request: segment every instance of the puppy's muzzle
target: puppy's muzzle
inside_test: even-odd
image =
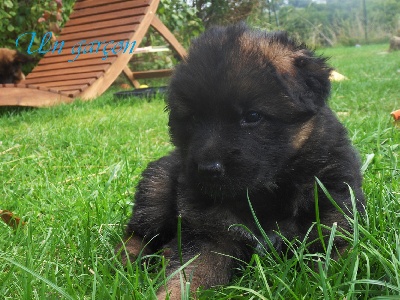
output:
[[[198,164],[198,172],[201,178],[204,179],[216,179],[220,178],[224,175],[225,171],[223,166],[221,162],[217,161],[213,162],[201,163]]]

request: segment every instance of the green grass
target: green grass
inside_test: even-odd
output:
[[[82,102],[45,109],[0,109],[0,209],[12,211],[26,221],[26,225],[15,230],[0,221],[0,299],[153,299],[156,289],[164,280],[165,261],[155,255],[149,264],[135,263],[124,269],[115,258],[113,248],[120,240],[124,226],[131,212],[131,200],[138,180],[147,163],[167,153],[172,149],[168,138],[167,120],[162,96],[148,102],[140,99],[114,100],[111,91],[92,102]],[[400,130],[394,127],[389,112],[400,108],[399,81],[400,53],[380,54],[389,47],[385,45],[372,45],[359,48],[336,48],[319,51],[331,57],[330,63],[350,80],[334,84],[330,104],[346,127],[364,162],[371,153],[375,157],[366,165],[364,188],[367,199],[367,216],[355,224],[355,233],[346,236],[351,246],[350,252],[337,261],[331,260],[329,243],[326,252],[310,256],[305,249],[306,241],[297,248],[293,258],[281,258],[271,253],[264,256],[254,255],[251,262],[234,278],[230,286],[204,291],[198,296],[203,299],[400,299],[400,168],[399,164],[400,142]]]

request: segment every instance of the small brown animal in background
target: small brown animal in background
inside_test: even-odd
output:
[[[167,275],[171,275],[184,263],[199,255],[184,271],[191,282],[192,293],[200,286],[205,288],[228,284],[239,260],[248,261],[256,249],[269,249],[259,230],[249,205],[249,199],[260,224],[277,251],[285,253],[289,250],[280,233],[290,241],[308,237],[310,252],[324,251],[316,227],[310,228],[317,220],[314,190],[316,177],[323,183],[342,210],[347,213],[352,206],[349,187],[353,189],[359,212],[363,211],[364,196],[361,187],[362,180],[358,155],[351,145],[345,130],[326,103],[331,91],[329,77],[331,70],[325,59],[281,32],[267,32],[251,29],[244,25],[211,29],[193,41],[187,57],[176,69],[171,79],[167,101],[171,139],[176,149],[169,154],[148,165],[137,188],[132,217],[127,226],[125,248],[121,253],[124,259],[135,259],[141,251],[145,254],[167,249],[164,254],[169,260]],[[319,218],[322,225],[331,226],[334,222],[343,230],[351,232],[352,228],[344,215],[337,210],[325,194],[319,189],[318,200]],[[158,299],[181,299],[181,283],[179,274],[170,279],[166,287],[157,292]],[[347,247],[345,240],[335,237],[335,247],[339,252]],[[181,255],[177,234],[178,215],[181,219]],[[252,234],[235,224],[241,224],[252,230]],[[331,231],[323,229],[326,240]]]
[[[15,50],[4,48],[0,48],[0,84],[12,83],[16,84],[25,79],[25,76],[21,70],[22,63],[23,64],[34,61],[32,60],[34,59]]]

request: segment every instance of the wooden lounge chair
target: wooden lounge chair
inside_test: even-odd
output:
[[[186,51],[155,14],[160,0],[78,0],[75,4],[69,20],[66,24],[57,40],[60,44],[64,41],[61,53],[58,53],[59,48],[53,53],[49,52],[45,54],[36,67],[27,75],[26,79],[18,84],[0,84],[0,106],[31,106],[35,107],[48,106],[64,102],[72,102],[76,98],[87,100],[92,99],[102,94],[123,71],[137,88],[138,84],[137,79],[167,76],[172,70],[154,70],[138,72],[133,72],[128,68],[128,63],[135,52],[143,52],[143,49],[137,49],[150,26],[160,33],[182,59],[186,55]],[[114,47],[114,54],[111,49],[116,43],[106,46],[107,58],[102,50],[106,43],[101,45],[100,50],[96,53],[95,48],[89,53],[91,47],[87,46],[88,53],[82,53],[77,57],[77,43],[84,40],[86,44],[95,41],[103,42],[108,41],[123,42],[131,46],[136,42],[135,51],[131,53],[127,48],[125,54]],[[72,53],[75,45],[75,54]]]

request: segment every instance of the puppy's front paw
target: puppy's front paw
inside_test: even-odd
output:
[[[282,239],[278,234],[274,232],[270,232],[269,234],[268,232],[268,237],[270,241],[275,249],[275,250],[279,252],[282,248]]]
[[[256,250],[258,253],[263,255],[271,251],[271,245],[278,252],[282,251],[282,245],[283,241],[281,237],[276,233],[272,231],[271,231],[267,233],[268,240],[270,241],[261,241],[260,239],[260,243],[256,245]]]
[[[167,299],[172,300],[179,300],[183,299],[186,293],[186,291],[182,293],[181,287],[182,289],[182,283],[180,279],[174,278],[169,282],[168,281],[167,289],[167,291],[165,286],[163,286],[158,290],[157,295],[157,300],[163,300]],[[196,299],[195,289],[191,289],[190,296],[190,299]]]
[[[176,288],[170,289],[168,293],[167,292],[163,287],[157,294],[157,300],[164,300],[168,299],[172,300],[179,300],[182,298],[181,295],[180,288]],[[167,297],[168,294],[168,298]]]
[[[133,235],[125,240],[124,242],[117,245],[115,249],[115,254],[120,256],[121,261],[123,265],[126,265],[127,261],[133,262],[140,256],[151,254],[151,250],[147,247],[143,247],[145,246],[143,239],[139,236]]]

